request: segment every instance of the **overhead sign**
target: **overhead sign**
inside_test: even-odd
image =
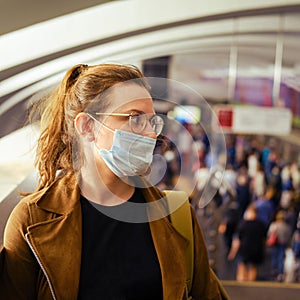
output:
[[[219,109],[217,113],[219,123],[222,128],[225,128],[232,129],[233,123],[233,109],[231,108],[227,108],[223,109]]]
[[[292,118],[292,114],[290,110],[286,108],[267,107],[249,106],[216,106],[216,112],[219,123],[219,125],[223,128],[224,132],[228,132],[244,134],[256,134],[279,135],[285,135],[289,134],[291,130]]]

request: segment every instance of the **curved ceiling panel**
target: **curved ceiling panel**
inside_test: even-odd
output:
[[[159,2],[159,11],[164,13],[159,13],[157,9],[156,1],[146,1],[135,0],[131,1],[114,1],[56,18],[27,27],[23,29],[0,36],[0,46],[2,57],[6,57],[0,61],[0,71],[4,70],[26,62],[35,59],[82,45],[114,37],[114,40],[121,35],[131,33],[135,35],[140,31],[153,31],[164,27],[174,27],[174,25],[182,25],[186,23],[214,20],[227,18],[236,14],[241,15],[255,15],[262,11],[265,13],[270,13],[276,11],[294,10],[294,7],[299,5],[299,1],[295,0],[284,1],[280,0],[252,1],[238,1],[232,0],[224,2],[220,0],[217,6],[214,2],[208,2],[192,0],[181,2],[176,2],[168,0]]]
[[[159,56],[179,54],[187,54],[192,58],[196,55],[211,55],[212,61],[207,67],[201,65],[202,72],[215,77],[217,72],[222,75],[228,68],[227,58],[231,44],[238,40],[240,52],[240,64],[248,68],[253,58],[256,62],[260,60],[263,67],[245,71],[249,74],[262,71],[268,74],[273,74],[274,54],[268,50],[275,47],[277,34],[280,30],[285,33],[286,45],[292,44],[287,51],[293,52],[292,45],[295,37],[299,37],[299,18],[293,17],[286,18],[283,27],[281,14],[300,11],[300,1],[283,1],[277,0],[263,1],[220,1],[217,7],[212,3],[191,0],[183,3],[170,1],[160,2],[159,10],[165,13],[158,14],[156,5],[147,1],[114,1],[98,6],[79,11],[0,36],[1,59],[0,64],[0,101],[0,115],[5,113],[35,93],[51,86],[59,81],[67,69],[76,63],[86,63],[91,64],[110,61],[125,63],[141,64],[142,60]],[[216,58],[223,63],[214,68]],[[295,68],[290,62],[288,68]],[[299,69],[300,61],[296,62]]]

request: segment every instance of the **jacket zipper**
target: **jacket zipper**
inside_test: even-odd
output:
[[[36,259],[44,274],[48,283],[52,297],[55,300],[56,300],[56,297],[54,293],[54,290],[49,277],[47,273],[36,252],[30,242],[28,235],[28,233],[26,233],[25,236],[27,242]]]

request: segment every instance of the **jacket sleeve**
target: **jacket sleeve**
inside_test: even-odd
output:
[[[192,208],[192,213],[194,236],[194,271],[192,288],[191,292],[191,296],[196,300],[202,299],[211,300],[225,300],[229,299],[227,294],[221,283],[211,268],[210,268],[207,251],[203,235],[196,217],[195,213]]]
[[[1,298],[8,300],[12,299],[29,300],[36,299],[36,280],[39,268],[37,263],[26,241],[25,235],[30,218],[28,208],[26,203],[20,202],[14,209],[9,218],[5,229],[3,246],[0,253],[0,284]]]

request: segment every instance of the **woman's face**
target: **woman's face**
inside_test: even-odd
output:
[[[112,89],[112,93],[110,93],[109,100],[111,101],[105,112],[108,115],[102,116],[99,120],[106,126],[101,126],[98,122],[97,130],[95,136],[95,143],[98,149],[110,149],[112,145],[114,132],[117,129],[131,132],[128,116],[121,116],[109,115],[109,113],[116,114],[147,114],[148,118],[155,113],[152,99],[148,91],[144,88],[138,85],[130,83],[118,85]],[[139,133],[152,138],[157,138],[151,127],[148,123],[144,131]]]
[[[120,84],[113,88],[112,93],[109,94],[108,102],[110,101],[109,105],[104,113],[106,115],[100,115],[99,122],[96,122],[95,141],[94,156],[97,168],[100,173],[108,168],[107,167],[98,152],[99,150],[104,149],[110,150],[112,147],[114,136],[114,131],[117,130],[132,132],[129,120],[129,114],[137,115],[146,114],[147,121],[148,119],[155,114],[152,98],[146,89],[138,85],[130,83],[131,84]],[[151,138],[156,139],[156,135],[149,123],[147,122],[144,131],[137,133]],[[112,114],[123,114],[126,116],[114,115]]]

